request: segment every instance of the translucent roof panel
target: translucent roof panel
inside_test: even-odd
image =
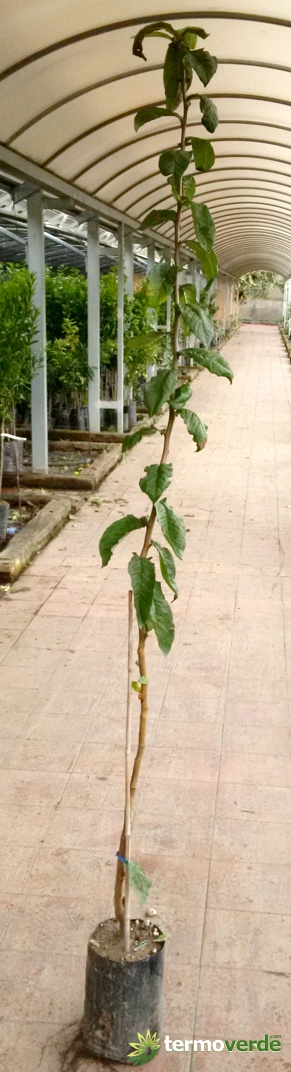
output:
[[[103,202],[107,208],[121,211],[137,224],[151,207],[168,204],[169,192],[158,171],[157,162],[161,150],[172,145],[177,124],[174,119],[148,124],[135,135],[133,121],[137,107],[163,101],[162,68],[165,42],[157,38],[147,41],[147,64],[132,56],[132,37],[144,22],[164,18],[181,27],[193,22],[202,24],[210,36],[206,46],[218,57],[218,69],[207,90],[218,107],[220,123],[212,139],[217,159],[211,174],[198,176],[196,197],[210,206],[217,224],[217,249],[221,268],[237,275],[254,266],[273,268],[291,276],[291,5],[285,0],[226,0],[205,0],[194,7],[190,0],[184,0],[180,7],[172,0],[131,0],[110,0],[48,0],[0,0],[1,24],[0,57],[0,143],[10,151],[11,168],[14,153],[23,160],[23,176],[29,176],[29,165],[38,165],[46,173]],[[207,136],[200,124],[197,100],[188,111],[191,131]],[[191,219],[183,221],[183,238],[191,235]],[[171,224],[161,228],[161,235],[172,238]],[[0,145],[0,165],[8,161]]]

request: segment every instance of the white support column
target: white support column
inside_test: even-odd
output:
[[[147,250],[147,276],[153,268],[155,264],[155,246],[154,242],[150,242],[152,243],[148,243]],[[147,364],[146,371],[146,380],[148,383],[156,373],[156,364]]]
[[[155,264],[155,246],[154,242],[148,244],[147,249],[147,275],[149,275],[150,271],[151,271]]]
[[[38,310],[37,327],[37,334],[32,345],[32,353],[37,359],[41,353],[42,363],[36,374],[32,379],[31,392],[31,428],[32,450],[32,467],[34,471],[48,471],[48,429],[47,406],[46,333],[45,275],[44,237],[42,199],[41,191],[36,190],[27,199],[27,252],[28,268],[35,276],[35,285],[34,302]]]
[[[133,297],[134,287],[134,274],[133,251],[133,232],[127,232],[124,238],[124,256],[125,284],[125,292],[129,297]]]
[[[117,431],[121,434],[123,431],[124,380],[124,276],[125,272],[124,267],[124,223],[118,224],[118,323],[117,346]]]
[[[97,217],[88,220],[87,239],[87,271],[88,293],[88,363],[94,373],[93,377],[89,382],[88,392],[89,424],[90,432],[100,432],[100,261],[99,238],[99,222]]]

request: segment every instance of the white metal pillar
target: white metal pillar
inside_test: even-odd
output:
[[[88,220],[87,239],[87,272],[88,294],[88,363],[94,374],[89,383],[88,392],[89,428],[93,432],[100,432],[100,261],[99,238],[99,222],[97,217]]]
[[[132,297],[134,290],[134,273],[133,250],[133,232],[127,232],[124,238],[124,259],[125,283],[125,291],[129,297]]]
[[[123,433],[123,417],[124,395],[124,276],[125,272],[124,265],[124,223],[118,224],[118,320],[117,343],[117,432]]]
[[[42,196],[41,191],[37,190],[27,198],[27,258],[29,271],[35,275],[35,284],[34,301],[38,312],[36,337],[32,345],[32,355],[38,358],[41,354],[42,364],[32,379],[31,392],[31,428],[32,450],[32,468],[36,471],[48,471],[48,429],[47,406],[47,378],[46,355],[46,315],[45,292],[45,265]]]
[[[147,248],[147,277],[155,265],[155,242],[149,242]],[[154,363],[152,364],[147,364],[146,371],[146,380],[148,383],[156,373],[156,364]],[[150,315],[150,309],[149,312]]]

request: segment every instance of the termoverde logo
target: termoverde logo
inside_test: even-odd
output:
[[[160,1048],[160,1042],[155,1032],[152,1036],[148,1029],[145,1036],[144,1036],[138,1032],[137,1034],[138,1042],[131,1042],[130,1045],[133,1052],[127,1055],[130,1061],[131,1061],[132,1065],[137,1066],[145,1065],[155,1058]]]

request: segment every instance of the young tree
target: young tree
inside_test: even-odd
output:
[[[207,131],[213,132],[218,122],[216,107],[207,95],[190,91],[194,74],[206,86],[217,69],[217,59],[203,48],[197,47],[197,41],[208,36],[202,28],[192,27],[176,30],[167,22],[157,22],[140,30],[134,40],[133,53],[144,60],[143,43],[145,38],[159,36],[167,39],[168,43],[163,72],[165,95],[165,106],[152,105],[141,108],[134,117],[136,131],[148,122],[175,117],[180,132],[179,138],[172,148],[164,150],[159,157],[159,172],[168,185],[161,191],[160,200],[170,200],[169,206],[152,210],[144,219],[142,227],[154,227],[169,222],[173,225],[174,245],[172,263],[162,259],[152,270],[150,281],[155,300],[161,303],[171,296],[174,312],[170,335],[164,330],[164,340],[170,340],[171,360],[146,386],[145,401],[150,417],[158,415],[166,404],[168,413],[160,461],[147,467],[138,485],[148,500],[148,511],[141,517],[128,515],[110,525],[103,534],[99,545],[103,567],[110,561],[114,547],[127,533],[143,528],[144,536],[141,550],[132,555],[128,567],[138,628],[138,653],[139,681],[134,684],[140,704],[139,740],[130,780],[130,803],[132,807],[145,746],[148,708],[148,674],[146,660],[146,644],[149,633],[154,630],[161,651],[167,656],[174,639],[174,624],[171,606],[165,597],[162,584],[167,585],[175,600],[178,594],[174,556],[181,560],[185,549],[186,537],[184,522],[174,511],[166,498],[173,472],[171,456],[171,437],[176,420],[182,421],[200,452],[207,442],[207,428],[199,416],[187,405],[192,395],[189,375],[183,378],[179,366],[179,358],[192,358],[210,372],[232,381],[232,371],[222,355],[209,349],[213,334],[213,320],[206,300],[217,272],[217,259],[213,247],[215,236],[214,222],[206,205],[195,199],[196,186],[195,173],[211,170],[215,159],[213,147],[208,139],[187,135],[187,120],[189,108],[193,99],[199,102],[202,124]],[[123,933],[128,926],[128,885],[125,881],[129,859],[129,822],[124,825],[121,836],[115,887],[115,913]],[[193,238],[186,242],[190,254],[194,254],[202,269],[206,282],[200,301],[193,283],[180,284],[182,225],[184,213],[193,223]],[[197,337],[202,347],[183,349],[181,327]],[[149,429],[142,429],[125,438],[123,447],[126,453]],[[154,534],[158,524],[163,538]]]

